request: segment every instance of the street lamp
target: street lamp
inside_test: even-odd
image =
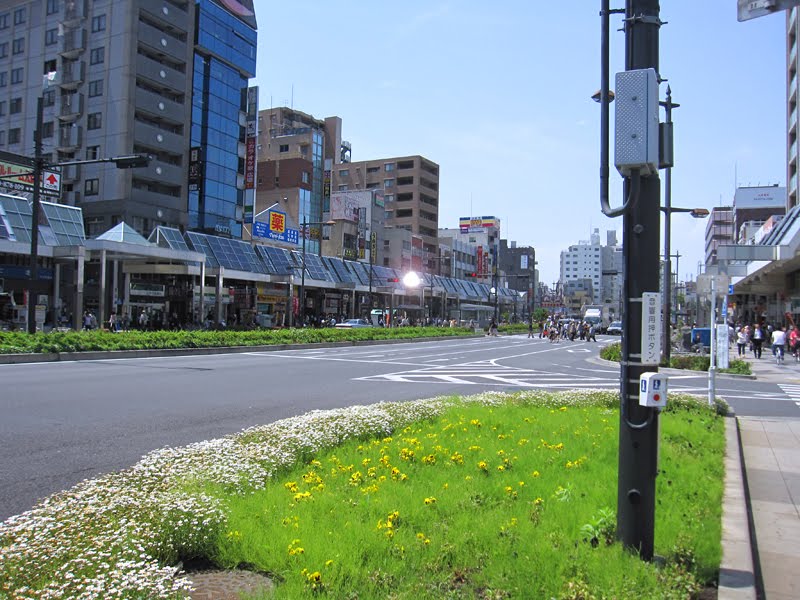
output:
[[[334,225],[336,221],[314,222],[308,222],[304,216],[302,227],[302,234],[303,238],[302,247],[301,273],[300,304],[300,312],[301,326],[305,326],[305,283],[306,261],[306,242],[308,227],[313,226]]]
[[[705,218],[710,214],[707,208],[684,208],[672,207],[670,193],[665,193],[665,206],[659,208],[665,215],[664,266],[664,316],[663,339],[662,343],[664,360],[668,365],[671,357],[671,255],[670,249],[671,225],[671,213],[688,213],[695,219]],[[668,173],[672,169],[666,169]]]
[[[414,289],[419,287],[421,291],[421,298],[420,302],[421,318],[424,314],[424,286],[422,286],[422,280],[418,274],[414,271],[410,271],[404,275],[402,280],[404,287],[406,287]]]

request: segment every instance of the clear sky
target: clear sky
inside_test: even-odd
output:
[[[295,0],[291,2],[256,2],[259,29],[258,72],[254,83],[260,86],[260,108],[290,105],[319,119],[335,115],[343,118],[343,138],[351,142],[353,161],[420,154],[440,165],[439,227],[456,227],[461,216],[493,215],[502,220],[502,237],[536,247],[540,281],[550,284],[559,278],[559,251],[589,238],[592,230],[621,232],[622,220],[604,217],[599,204],[599,105],[589,98],[600,86],[600,1],[588,0],[567,3],[538,0],[503,0],[499,2],[410,0],[400,3],[365,0]],[[731,204],[737,181],[739,185],[786,184],[786,26],[783,12],[743,23],[736,21],[736,0],[661,0],[660,73],[673,89],[675,131],[675,165],[672,176],[672,204],[676,207],[707,207]],[[704,255],[705,222],[677,213],[672,220],[672,253],[680,252],[680,279],[694,278]],[[621,15],[611,16],[611,87],[614,73],[625,69]],[[611,205],[622,203],[621,179],[613,165],[613,125],[612,121]],[[611,4],[623,8],[623,0]]]

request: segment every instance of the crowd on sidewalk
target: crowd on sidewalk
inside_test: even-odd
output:
[[[539,324],[540,333],[539,337],[549,339],[551,343],[556,343],[562,340],[574,341],[578,339],[581,341],[596,341],[597,328],[595,324],[585,321],[581,321],[574,319],[559,319],[551,317]]]
[[[794,355],[800,350],[800,332],[794,324],[790,324],[786,331],[782,325],[774,325],[757,323],[753,325],[738,323],[732,330],[732,339],[735,339],[738,357],[743,358],[747,356],[748,351],[752,353],[754,359],[761,359],[764,346],[768,345],[772,351],[772,355],[782,357],[787,351]]]

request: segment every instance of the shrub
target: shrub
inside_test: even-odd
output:
[[[621,360],[621,342],[610,344],[601,349],[600,354],[600,358],[611,361],[618,362]]]

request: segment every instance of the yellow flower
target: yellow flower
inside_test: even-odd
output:
[[[564,412],[568,411],[567,410],[567,407],[565,406],[559,408],[559,411]]]
[[[436,503],[437,501],[438,500],[434,497],[428,497],[424,499],[425,506],[426,505],[432,505]]]
[[[486,462],[484,461],[479,461],[477,465],[478,468],[483,471],[487,471],[488,470],[488,466]]]
[[[536,478],[540,477],[540,474],[536,469],[532,474],[533,477]]]
[[[332,560],[328,560],[325,562],[325,566],[328,567],[332,566],[334,563],[334,561]]]

